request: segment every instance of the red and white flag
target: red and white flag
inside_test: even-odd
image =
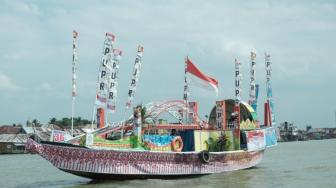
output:
[[[204,84],[211,86],[215,91],[218,96],[218,81],[215,79],[211,77],[206,75],[199,70],[192,62],[188,57],[186,61],[187,67],[187,68],[186,72],[191,74],[192,75],[196,77]]]

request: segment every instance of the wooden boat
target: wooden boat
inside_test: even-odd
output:
[[[273,112],[273,105],[270,94],[268,101],[265,105],[265,121],[266,126],[261,128],[256,117],[256,97],[251,98],[250,102],[254,107],[240,100],[240,63],[236,60],[235,72],[236,100],[218,100],[210,113],[209,121],[203,121],[198,115],[198,103],[188,101],[188,93],[187,72],[204,81],[218,92],[218,81],[211,77],[204,74],[187,58],[185,64],[185,75],[184,100],[178,100],[154,103],[150,103],[143,108],[141,105],[134,108],[132,117],[117,126],[105,126],[104,109],[115,110],[116,76],[118,65],[118,58],[113,59],[113,66],[108,64],[112,62],[110,53],[113,49],[114,35],[107,33],[105,43],[98,82],[98,86],[96,105],[101,106],[97,110],[98,129],[86,134],[63,143],[53,142],[43,142],[33,136],[29,138],[26,147],[29,152],[39,154],[60,170],[80,176],[96,179],[123,179],[146,178],[174,178],[219,173],[249,168],[258,164],[262,159],[265,149],[270,146],[276,145],[275,131],[272,127],[274,121]],[[127,109],[131,106],[140,70],[143,47],[139,45],[135,62],[132,81],[128,94]],[[159,117],[165,113],[170,115],[174,122]],[[109,94],[107,99],[106,83],[110,83]],[[255,67],[252,53],[252,71]],[[251,89],[251,96],[255,95],[256,91]],[[265,65],[271,65],[268,60]],[[255,83],[251,83],[254,89]],[[122,54],[117,53],[116,57]]]
[[[77,175],[94,179],[123,179],[146,178],[173,178],[218,173],[249,168],[258,164],[262,159],[264,153],[264,149],[256,151],[244,151],[208,152],[204,151],[200,152],[171,152],[116,150],[106,150],[92,149],[45,142],[39,143],[29,138],[27,145],[27,150],[37,153],[47,160],[56,167],[63,171]]]
[[[235,150],[233,144],[234,140],[231,137],[231,146],[224,149],[229,151],[210,152],[205,143],[200,147],[196,140],[202,139],[206,142],[210,137],[205,137],[201,138],[196,135],[218,133],[222,132],[210,127],[203,127],[203,129],[195,129],[195,125],[177,125],[161,124],[163,125],[157,125],[156,129],[171,129],[182,128],[176,131],[182,136],[183,131],[188,131],[193,133],[194,141],[193,151],[174,151],[173,147],[168,151],[159,150],[165,146],[160,146],[156,149],[134,147],[123,145],[111,145],[112,141],[106,141],[104,145],[98,142],[88,146],[80,146],[76,144],[49,142],[39,142],[38,139],[29,138],[26,148],[29,152],[39,154],[60,170],[73,174],[94,179],[123,179],[146,178],[174,178],[219,173],[249,168],[255,166],[261,162],[266,146],[265,140],[266,134],[265,129],[259,129],[242,131],[246,141],[241,141],[247,143],[240,143],[241,149]],[[147,113],[152,115],[161,113],[170,110],[184,103],[175,101],[165,103],[166,108],[162,108],[162,104],[158,105]],[[103,130],[98,130],[93,134],[98,137],[106,137],[107,133],[117,132],[121,128],[111,128],[107,127]],[[252,117],[252,114],[246,115],[249,109],[242,104],[242,108],[241,112],[247,117]],[[228,107],[228,114],[231,109],[230,104],[234,100],[225,100]],[[213,113],[219,110],[212,110],[209,122],[212,122]],[[147,127],[143,129],[155,129],[155,127]],[[232,134],[232,130],[223,131]],[[251,137],[248,133],[253,133]]]

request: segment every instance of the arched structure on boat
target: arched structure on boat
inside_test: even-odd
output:
[[[171,100],[173,101],[159,102],[155,102],[149,103],[144,106],[146,109],[145,119],[149,118],[153,120],[154,121],[156,121],[160,115],[161,114],[165,112],[169,113],[169,114],[181,123],[182,117],[182,113],[186,111],[187,109],[187,107],[184,101],[182,100]]]
[[[251,121],[256,121],[257,119],[257,114],[249,104],[243,101],[241,101],[240,106],[240,118],[241,122],[244,121],[246,121],[248,119]],[[226,122],[228,122],[228,119],[232,116],[230,115],[234,112],[233,108],[234,110],[235,101],[232,99],[227,99],[226,101],[225,99],[226,113]],[[209,125],[215,125],[216,123],[216,106],[214,106],[211,111],[209,117]]]

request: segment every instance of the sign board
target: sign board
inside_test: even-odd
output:
[[[274,127],[270,127],[265,129],[266,143],[266,147],[269,147],[277,145],[277,138],[276,131]]]
[[[64,142],[65,140],[65,133],[64,131],[56,130],[52,130],[51,134],[50,141],[55,142]]]
[[[86,146],[90,146],[93,145],[93,134],[91,133],[87,133],[86,136]]]
[[[263,149],[265,149],[266,145],[265,132],[265,130],[251,130],[253,131],[248,131],[246,132],[247,140],[247,145],[248,151],[253,151]]]

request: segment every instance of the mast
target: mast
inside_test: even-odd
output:
[[[236,150],[240,148],[240,112],[241,94],[241,86],[242,76],[240,72],[241,63],[236,59],[235,60],[235,100],[234,113],[236,117],[235,122],[234,128],[236,133],[235,137],[236,136],[238,143],[236,146]]]
[[[256,112],[256,102],[257,88],[255,80],[256,80],[256,63],[255,61],[256,57],[256,53],[252,52],[251,53],[251,58],[250,75],[250,88],[249,103],[253,108]]]
[[[73,136],[73,124],[74,110],[75,98],[77,93],[76,92],[76,73],[77,55],[77,43],[78,31],[77,33],[74,29],[73,31],[73,50],[72,73],[72,102],[71,119],[71,136]]]

